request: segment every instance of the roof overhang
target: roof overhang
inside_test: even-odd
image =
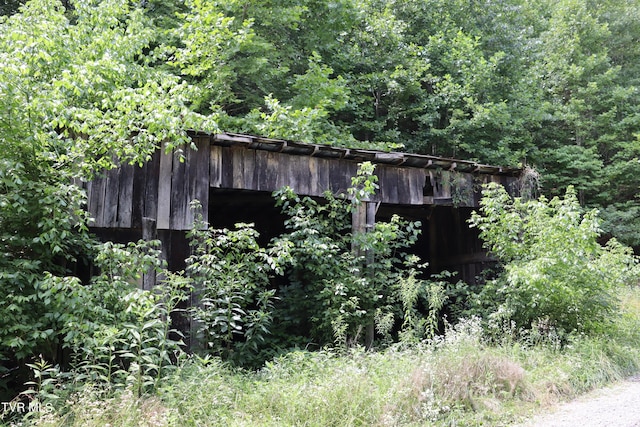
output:
[[[522,173],[520,168],[487,165],[471,161],[419,154],[399,152],[337,147],[328,145],[292,141],[235,133],[209,133],[197,131],[189,131],[193,137],[209,137],[212,145],[225,146],[242,146],[249,149],[261,150],[296,155],[326,158],[344,159],[359,162],[368,161],[377,164],[385,164],[405,167],[429,169],[441,169],[460,172],[484,174],[514,176],[518,176]]]

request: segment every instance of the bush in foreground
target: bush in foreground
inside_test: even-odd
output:
[[[490,184],[483,189],[480,213],[473,213],[470,223],[479,229],[486,248],[498,259],[504,269],[497,279],[489,282],[482,290],[479,296],[481,308],[476,311],[496,321],[509,323],[514,322],[516,327],[528,329],[537,327],[548,330],[554,329],[562,333],[600,331],[607,327],[609,320],[617,315],[618,305],[616,292],[624,285],[638,281],[638,266],[631,250],[612,239],[603,247],[598,240],[601,233],[597,211],[584,212],[578,201],[575,189],[569,187],[564,198],[529,200],[510,197],[502,186]]]

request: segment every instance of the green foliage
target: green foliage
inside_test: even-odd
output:
[[[640,22],[639,6],[632,2],[597,2],[592,6],[577,0],[523,2],[519,0],[473,2],[441,0],[393,2],[344,0],[327,3],[303,0],[280,2],[209,2],[206,10],[197,2],[191,4],[191,16],[216,16],[212,57],[196,57],[196,63],[217,64],[193,82],[203,95],[218,87],[222,96],[205,95],[227,130],[264,134],[268,136],[366,148],[405,149],[416,152],[474,159],[495,164],[533,164],[544,176],[542,192],[552,196],[573,184],[583,205],[605,207],[616,201],[618,210],[630,212],[637,208],[636,183],[638,118],[638,49],[629,34]],[[632,227],[622,229],[607,221],[604,226],[629,245]],[[192,40],[189,31],[182,38]]]
[[[640,207],[634,201],[630,201],[623,203],[616,203],[609,206],[603,210],[601,214],[603,221],[603,228],[607,230],[611,234],[615,236],[624,236],[624,242],[635,247],[640,247]]]
[[[152,291],[140,290],[137,284],[142,272],[147,272],[151,269],[160,270],[159,252],[155,247],[157,242],[141,242],[125,245],[104,243],[94,261],[100,269],[100,274],[94,277],[88,286],[79,286],[80,293],[72,302],[67,298],[65,304],[78,305],[59,329],[64,336],[63,345],[71,351],[73,373],[72,380],[80,384],[88,383],[108,388],[123,388],[127,384],[137,397],[156,387],[159,381],[170,369],[182,350],[182,342],[173,338],[181,334],[171,327],[171,316],[189,293],[185,282],[168,273],[166,280]],[[64,313],[64,309],[58,308],[57,313]]]
[[[14,298],[6,311],[9,322],[16,320],[15,313],[21,314],[22,327],[29,330],[28,334],[16,330],[13,324],[3,327],[3,338],[9,347],[15,349],[13,355],[5,353],[6,366],[18,371],[9,377],[8,392],[19,392],[23,384],[16,384],[26,367],[31,369],[34,380],[26,383],[28,389],[23,392],[44,405],[58,406],[66,396],[89,383],[107,392],[127,387],[137,396],[150,391],[173,369],[182,352],[182,342],[174,338],[180,334],[171,327],[171,317],[179,303],[186,297],[184,283],[169,275],[167,280],[153,291],[143,291],[136,286],[141,272],[160,267],[155,243],[139,242],[127,246],[108,243],[98,246],[95,261],[101,272],[84,285],[76,277],[58,276],[51,273],[33,274],[33,289],[22,288],[21,299]],[[40,354],[38,361],[33,361],[36,354]]]
[[[351,230],[351,217],[360,204],[368,200],[377,187],[372,165],[364,163],[352,181],[352,188],[347,191],[351,201],[325,192],[326,203],[321,203],[308,197],[300,198],[289,188],[283,188],[274,194],[277,204],[288,218],[285,222],[288,232],[278,238],[279,245],[284,242],[291,247],[292,262],[287,274],[290,283],[282,289],[282,306],[280,316],[288,331],[308,330],[313,343],[321,344],[334,341],[341,345],[359,342],[368,333],[366,329],[374,326],[375,319],[386,319],[387,326],[379,330],[384,331],[389,328],[397,298],[396,290],[388,286],[402,276],[401,266],[406,257],[401,251],[415,242],[419,233],[419,223],[412,223],[395,216],[388,222],[377,222],[373,229],[364,231]],[[414,265],[416,260],[408,260],[407,265]]]
[[[157,395],[137,399],[127,392],[108,397],[87,390],[70,401],[67,412],[37,415],[29,424],[44,426],[64,425],[89,427],[106,425],[135,426],[150,424],[159,426],[198,425],[260,426],[289,425],[328,426],[394,425],[399,426],[504,425],[521,424],[534,413],[592,390],[635,374],[640,366],[640,296],[637,288],[626,287],[620,294],[625,303],[622,315],[614,319],[614,327],[604,336],[590,337],[580,334],[571,337],[568,345],[560,348],[549,342],[530,343],[508,340],[498,343],[487,340],[479,319],[469,319],[454,327],[450,325],[444,338],[408,347],[398,346],[381,351],[354,349],[344,354],[326,350],[315,352],[296,350],[270,361],[259,371],[236,370],[217,359],[193,359],[181,366],[162,386]]]
[[[4,295],[0,304],[0,358],[7,368],[15,368],[17,363],[40,353],[50,361],[57,360],[57,345],[61,343],[60,328],[64,323],[66,314],[77,309],[81,302],[71,297],[79,296],[82,291],[78,279],[62,277],[81,255],[89,251],[92,246],[85,224],[86,214],[83,210],[84,197],[81,189],[70,184],[70,177],[62,171],[25,165],[12,159],[2,159],[0,170],[0,280]]]
[[[266,111],[253,110],[247,117],[247,125],[250,132],[271,137],[315,143],[333,144],[337,139],[350,140],[349,135],[342,135],[339,130],[326,120],[329,113],[323,104],[331,100],[324,100],[319,106],[296,108],[290,105],[283,105],[271,96],[266,96],[265,101]]]
[[[447,282],[437,280],[448,276],[447,272],[436,275],[429,280],[416,279],[417,271],[411,267],[404,277],[400,277],[397,286],[398,298],[402,305],[402,317],[403,321],[399,336],[400,341],[406,343],[417,343],[424,339],[433,339],[438,331],[441,320],[440,318],[444,305],[448,298],[446,291]],[[428,310],[425,316],[418,306],[419,301]]]
[[[481,292],[481,298],[485,298],[495,317],[515,322],[516,327],[531,328],[534,324],[542,322],[549,327],[567,332],[580,331],[592,332],[606,328],[609,321],[618,309],[616,294],[624,285],[637,280],[638,262],[630,250],[613,239],[604,247],[597,242],[600,232],[597,211],[582,212],[574,189],[570,187],[563,199],[557,198],[525,201],[519,198],[512,199],[500,185],[491,184],[484,189],[480,213],[473,213],[470,223],[478,228],[487,248],[504,265],[504,273]]]
[[[141,246],[98,245],[88,236],[85,193],[78,184],[100,170],[125,162],[143,162],[161,145],[173,147],[188,141],[186,129],[190,127],[216,129],[212,124],[188,108],[191,87],[169,73],[151,66],[148,56],[158,36],[144,10],[127,1],[59,1],[32,0],[10,17],[0,17],[0,262],[0,283],[6,296],[0,303],[0,358],[3,362],[1,385],[11,393],[23,386],[25,366],[40,354],[47,361],[67,370],[70,358],[87,357],[80,368],[93,381],[104,383],[118,382],[110,372],[138,370],[134,382],[138,393],[148,386],[148,376],[157,378],[176,347],[167,350],[168,312],[160,296],[134,291],[136,275],[157,263],[157,253],[150,254]],[[102,270],[88,285],[72,276],[78,266],[95,257]],[[101,375],[106,365],[107,381]]]
[[[252,224],[236,224],[237,230],[220,229],[222,230],[206,229],[201,221],[196,223],[189,236],[193,253],[187,260],[186,274],[196,292],[197,298],[196,304],[191,310],[192,317],[199,327],[194,338],[204,342],[206,353],[225,358],[243,365],[260,363],[258,353],[271,331],[273,305],[275,297],[275,290],[270,288],[270,279],[277,274],[283,274],[283,265],[290,260],[287,244],[275,245],[267,249],[261,248],[257,242],[258,234],[253,228]]]
[[[287,232],[274,239],[265,249],[257,243],[258,234],[250,224],[236,224],[236,230],[212,230],[199,221],[190,234],[192,253],[183,276],[193,287],[197,303],[190,312],[196,325],[194,338],[205,346],[204,352],[244,366],[259,365],[275,354],[289,348],[310,343],[320,346],[336,342],[340,346],[356,344],[366,338],[371,345],[375,321],[380,334],[389,336],[394,330],[397,314],[401,320],[399,289],[388,285],[404,278],[403,266],[411,267],[409,280],[416,280],[418,259],[406,257],[402,250],[415,242],[419,233],[419,224],[407,222],[395,216],[388,222],[378,222],[372,230],[351,231],[351,216],[368,201],[377,187],[373,164],[366,163],[361,166],[345,196],[326,192],[324,201],[298,197],[288,186],[274,192],[276,203],[287,217],[285,224]],[[437,326],[438,315],[444,301],[439,288],[433,286],[424,292],[430,315],[418,335],[433,334]],[[410,309],[413,321],[418,322],[419,310],[413,303]],[[286,280],[277,279],[284,274]]]
[[[5,296],[0,302],[0,384],[15,389],[29,379],[11,373],[29,363],[35,372],[64,372],[69,351],[76,359],[77,372],[103,386],[128,384],[135,396],[155,387],[179,346],[170,336],[170,314],[191,283],[206,283],[210,293],[202,300],[222,316],[206,318],[216,339],[216,354],[255,354],[257,343],[282,344],[352,340],[374,323],[381,335],[405,324],[403,329],[432,335],[444,288],[449,299],[461,300],[472,291],[459,284],[446,286],[439,277],[421,281],[412,264],[401,273],[403,247],[415,240],[418,226],[395,218],[363,235],[347,228],[353,209],[375,189],[375,177],[365,170],[354,182],[353,203],[331,194],[323,203],[282,191],[277,195],[288,220],[288,232],[269,248],[257,248],[251,228],[202,235],[212,253],[194,255],[191,273],[166,274],[166,290],[156,294],[134,289],[139,272],[160,267],[151,246],[96,245],[88,236],[83,191],[76,185],[104,168],[145,161],[154,150],[189,144],[186,129],[254,132],[269,136],[359,147],[405,148],[416,152],[463,157],[491,163],[533,164],[543,173],[541,191],[553,197],[572,184],[577,191],[563,199],[512,202],[495,193],[486,218],[478,223],[506,270],[479,295],[489,309],[521,324],[595,330],[615,307],[613,293],[634,267],[627,250],[614,243],[604,248],[596,244],[599,226],[593,213],[581,214],[575,202],[602,207],[605,231],[628,244],[638,245],[640,97],[640,50],[634,36],[640,27],[640,9],[635,2],[595,1],[592,5],[577,0],[489,1],[438,0],[389,2],[375,0],[189,1],[176,3],[78,0],[1,1],[0,5],[0,282]],[[76,265],[95,257],[103,270],[86,284],[72,277]],[[216,251],[214,242],[232,238],[245,245],[246,253]],[[274,278],[284,269],[292,285],[279,287]],[[292,331],[310,331],[307,337],[286,341]],[[454,201],[464,203],[467,194],[459,193]],[[229,291],[227,303],[217,292]],[[294,259],[273,261],[291,253]]]
[[[78,1],[68,10],[55,1],[37,0],[28,3],[21,12],[3,21],[0,39],[0,88],[2,92],[3,130],[0,147],[10,152],[20,152],[30,155],[29,162],[41,160],[51,162],[78,174],[112,166],[116,159],[125,162],[143,162],[162,143],[174,146],[187,142],[186,127],[212,127],[187,108],[190,88],[174,76],[148,66],[142,59],[156,36],[142,10],[133,7],[125,0],[104,2]]]
[[[333,70],[322,63],[322,58],[315,50],[309,58],[309,67],[304,74],[293,76],[293,82],[291,88],[296,95],[286,103],[282,103],[270,94],[265,97],[265,112],[254,108],[246,118],[246,125],[251,132],[271,137],[332,145],[337,141],[341,141],[341,145],[351,142],[355,142],[352,136],[341,130],[331,122],[329,116],[331,112],[338,111],[344,108],[348,101],[349,91],[344,80],[341,76],[332,79]]]
[[[284,287],[282,293],[283,320],[288,320],[288,328],[293,331],[310,330],[311,336],[324,343],[333,341],[333,322],[337,321],[341,324],[354,324],[365,323],[357,321],[367,312],[362,310],[358,292],[366,289],[364,280],[360,275],[360,270],[351,251],[350,230],[350,205],[344,203],[330,193],[325,194],[327,202],[321,203],[307,197],[299,198],[290,188],[286,187],[274,193],[276,203],[287,217],[285,225],[289,231],[278,239],[291,247],[292,266],[287,274],[290,284]]]

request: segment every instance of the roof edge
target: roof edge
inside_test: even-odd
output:
[[[338,158],[361,162],[368,161],[377,164],[384,164],[405,167],[429,169],[442,169],[461,172],[497,175],[518,176],[523,172],[521,168],[488,165],[466,160],[457,159],[428,155],[393,151],[389,152],[378,150],[338,147],[328,145],[269,138],[245,134],[223,132],[217,133],[189,130],[189,134],[195,137],[208,137],[211,144],[221,146],[242,146],[252,149],[298,155],[326,158]]]

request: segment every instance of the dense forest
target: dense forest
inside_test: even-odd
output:
[[[3,152],[22,156],[34,150],[76,173],[87,173],[116,159],[141,162],[161,140],[174,145],[184,142],[183,129],[220,130],[347,146],[374,147],[470,159],[491,164],[532,166],[542,176],[543,194],[561,195],[568,184],[576,186],[582,205],[601,208],[605,230],[633,247],[640,245],[640,141],[640,42],[640,6],[637,1],[536,0],[458,1],[264,1],[88,2],[32,2],[17,15],[18,2],[6,0],[1,6],[4,15],[2,36],[3,146]],[[20,139],[20,155],[10,140]],[[39,127],[37,138],[29,129],[29,125]]]
[[[199,283],[210,287],[212,308],[222,310],[223,321],[211,309],[191,313],[204,324],[212,355],[230,358],[251,355],[248,365],[263,363],[270,354],[254,355],[263,344],[303,345],[272,329],[274,316],[309,316],[321,343],[352,338],[360,326],[376,321],[378,339],[433,337],[439,325],[438,315],[448,297],[462,299],[472,291],[463,284],[447,284],[443,277],[421,282],[418,262],[394,255],[417,237],[417,225],[397,219],[379,225],[377,242],[362,243],[381,254],[371,278],[352,279],[362,260],[354,258],[348,229],[342,221],[351,214],[337,199],[323,205],[282,190],[278,195],[290,231],[267,248],[259,248],[250,226],[222,235],[195,229],[191,237],[195,247],[186,272],[163,272],[167,281],[155,292],[132,291],[140,271],[163,268],[153,241],[125,246],[95,241],[89,233],[85,194],[77,184],[121,163],[143,164],[157,148],[172,149],[190,145],[187,130],[235,132],[340,146],[414,152],[524,168],[539,182],[540,201],[511,201],[497,188],[488,188],[482,211],[473,219],[488,247],[506,266],[505,275],[459,312],[484,314],[505,308],[518,327],[531,328],[540,315],[530,310],[532,297],[553,326],[571,331],[602,332],[610,314],[617,312],[611,290],[629,280],[637,263],[626,246],[640,248],[640,0],[189,0],[169,2],[160,0],[5,0],[0,2],[0,287],[0,393],[9,396],[37,373],[66,360],[85,381],[136,384],[138,394],[154,387],[174,363],[182,345],[171,330],[170,313],[181,304],[186,288]],[[277,301],[285,297],[269,284],[284,272],[317,284],[316,299],[278,315]],[[89,259],[97,268],[93,278],[75,278],[77,264]],[[369,189],[376,187],[373,170],[353,179]],[[330,290],[336,280],[353,281],[350,293]],[[224,254],[219,247],[223,239],[236,243]],[[390,282],[407,285],[384,295]]]

